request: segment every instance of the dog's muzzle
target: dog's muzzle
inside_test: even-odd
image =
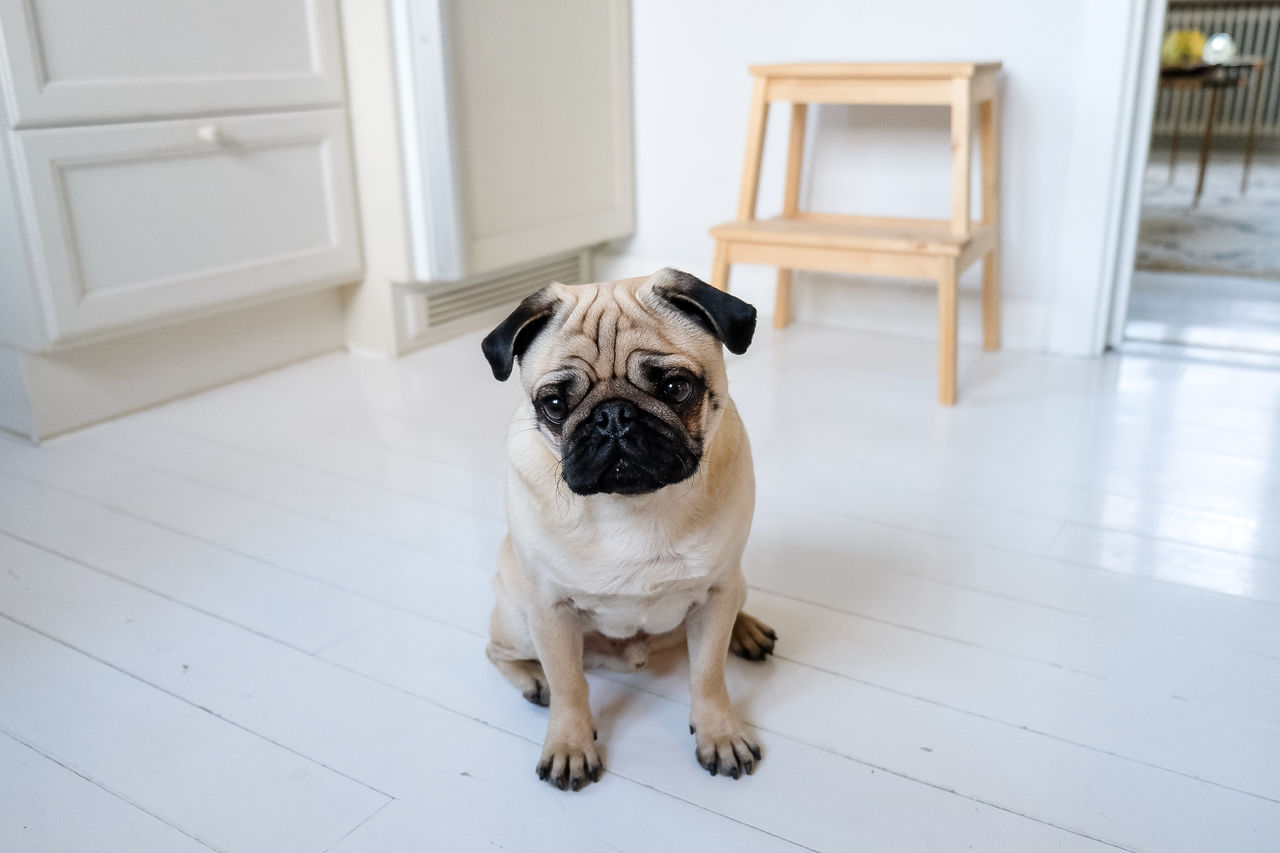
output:
[[[688,478],[697,468],[699,457],[682,431],[626,399],[616,398],[599,402],[566,440],[563,455],[563,476],[570,489],[580,495],[607,493],[630,495],[648,493]]]

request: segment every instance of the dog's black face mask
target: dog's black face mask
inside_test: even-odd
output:
[[[693,435],[675,407],[665,418],[646,411],[660,401],[650,399],[646,408],[627,398],[604,399],[590,409],[563,444],[562,463],[564,480],[572,491],[581,495],[608,493],[631,495],[651,492],[686,479],[696,472],[702,453],[701,440]],[[699,420],[702,397],[699,392],[694,406],[684,414]]]
[[[575,494],[642,495],[688,479],[697,472],[703,453],[704,429],[722,403],[708,386],[704,364],[707,358],[707,334],[736,354],[747,350],[755,328],[755,308],[688,275],[668,268],[652,276],[641,291],[605,296],[586,288],[578,311],[578,294],[561,285],[532,295],[485,339],[482,347],[496,378],[506,379],[528,351],[538,366],[537,384],[530,388],[532,407],[541,433],[560,453],[564,481]],[[592,305],[597,309],[589,323],[583,321]],[[591,303],[596,297],[623,301]]]

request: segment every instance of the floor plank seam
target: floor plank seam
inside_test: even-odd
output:
[[[774,657],[799,667],[821,672],[827,675],[944,709],[950,712],[979,719],[997,725],[1022,731],[1102,755],[1178,776],[1279,805],[1280,800],[1163,766],[1049,733],[1024,725],[992,717],[983,713],[953,706],[941,701],[932,699],[809,663],[803,662],[775,653]],[[602,669],[593,674],[628,688],[640,691],[679,705],[683,704],[667,695],[613,676]],[[409,615],[469,635],[478,640],[488,640],[485,633],[448,624],[416,612],[409,611]],[[831,750],[770,729],[771,732],[794,742],[825,751]],[[877,766],[853,757],[842,756],[872,766]],[[387,686],[392,686],[378,679],[374,679]]]
[[[0,471],[0,476],[5,476],[60,493],[95,505],[109,512],[119,514],[138,522],[143,523],[170,534],[176,535],[266,567],[334,589],[382,606],[399,607],[394,604],[359,590],[290,567],[238,549],[225,543],[209,539],[182,529],[172,527],[139,514],[119,505],[103,502],[79,492],[39,480],[35,480],[6,471]]]
[[[285,645],[290,648],[306,654],[317,654],[303,647],[297,646],[249,625],[237,622],[219,614],[173,596],[167,593],[87,562],[75,556],[61,552],[53,547],[29,539],[19,534],[0,528],[0,536],[67,561],[85,569],[166,601],[172,604],[232,626],[265,640]]]
[[[128,456],[99,448],[76,448],[80,451],[136,466],[212,490],[316,522],[324,523],[348,532],[379,539],[392,544],[427,554],[432,553],[419,543],[388,535],[382,532],[369,530],[318,514],[278,504],[251,493],[208,482],[187,474],[147,463]],[[499,522],[482,516],[474,516],[485,521]]]
[[[1264,564],[1280,573],[1280,559],[1263,555],[1247,553],[1200,543],[1160,536],[1155,536],[1135,530],[1121,530],[1085,521],[1072,521],[1071,524],[1090,529],[1118,533],[1151,542],[1164,543],[1173,543],[1181,547],[1203,552],[1209,552],[1236,558],[1244,558]],[[1262,603],[1273,603],[1263,600]],[[1274,606],[1280,606],[1279,602]]]
[[[228,853],[180,826],[149,810],[139,803],[104,784],[54,755],[29,742],[3,725],[0,725],[0,733],[33,752],[104,792],[114,798],[147,815],[162,824],[185,836],[205,848],[220,853]]]
[[[886,766],[847,754],[835,748],[817,745],[744,718],[744,722],[761,732],[766,732],[775,737],[830,754],[875,772],[880,772],[997,810],[1114,848],[1134,853],[1132,849],[1047,820],[999,804],[946,786],[915,777],[905,772],[894,770]],[[611,677],[609,673],[599,672],[600,677],[620,685],[641,691],[664,701],[686,707],[681,703],[664,694]]]
[[[981,649],[988,652],[1008,656],[1017,659],[1023,659],[1028,662],[1056,669],[1063,669],[1069,671],[1078,672],[1071,668],[1045,661],[1039,661],[1035,659],[1018,656],[1003,652],[1001,650],[989,648],[973,642],[938,634],[934,634],[926,631],[918,631],[907,626],[901,625],[890,621],[871,618],[862,616],[836,608],[825,605],[818,604],[793,597],[784,595],[780,597],[793,599],[812,606],[823,607],[830,610],[859,618],[867,618],[876,623],[890,625],[905,630],[912,630],[925,635],[934,637],[941,640],[955,642],[959,644]],[[482,636],[470,630],[461,626],[441,620],[435,618],[399,604],[374,596],[369,596],[347,587],[337,584],[328,583],[333,588],[356,595],[378,605],[390,608],[397,611],[406,613],[418,618],[422,618],[437,624],[458,630],[461,630],[474,636]],[[315,580],[320,583],[327,583],[310,575],[290,569],[254,556],[228,547],[220,543],[202,539],[197,539],[197,541],[201,541],[214,547],[217,547],[246,558],[299,576],[305,578]],[[210,616],[232,624],[256,634],[266,637],[266,635],[247,627],[207,612],[202,610],[200,612]],[[182,531],[174,530],[147,520],[151,524],[179,535],[190,536]],[[959,713],[970,713],[961,709],[941,703],[936,703],[940,707],[944,707]],[[1095,674],[1083,672],[1079,672],[1080,674],[1106,681],[1105,677],[1099,676]],[[893,688],[868,682],[868,686],[873,686],[894,692]],[[919,697],[915,697],[910,694],[901,694],[912,698],[916,698],[922,701],[930,701]],[[427,553],[424,549],[419,548],[415,546],[408,546],[420,551]],[[282,509],[281,511],[298,514],[292,510],[286,509]],[[88,568],[92,568],[97,572],[97,568],[81,563]],[[776,594],[769,590],[760,589],[761,591]],[[150,588],[142,587],[138,587],[153,592]],[[304,649],[297,649],[306,653],[311,653]],[[171,472],[162,471],[162,473],[170,474]],[[198,484],[203,485],[198,481],[194,481]],[[35,543],[28,542],[28,544],[34,545]],[[181,475],[173,474],[175,476],[181,477]],[[105,574],[111,574],[108,572],[102,572]],[[298,647],[289,646],[293,649]],[[45,485],[40,483],[37,482],[38,485]],[[48,488],[57,488],[51,486]],[[377,535],[373,534],[365,534],[368,535]],[[35,545],[36,548],[41,546]],[[78,560],[73,561],[80,563]]]
[[[834,605],[815,601],[753,584],[749,584],[749,589],[820,609],[970,647],[1019,660],[1052,668],[1110,683],[1115,683],[1114,679],[1102,674],[1082,670],[1055,662],[1013,653],[972,641],[960,639],[914,627],[907,624],[872,616]],[[1280,661],[1280,656],[1247,649],[1241,649],[1204,640],[1193,635],[1182,635],[1172,633],[1168,635],[1181,641],[1201,644],[1207,647],[1240,655],[1271,661]],[[1076,614],[1071,611],[1063,611],[1081,617],[1118,626],[1126,626],[1124,622],[1086,614]],[[1158,629],[1144,626],[1143,631],[1157,637],[1164,632]],[[1206,708],[1217,708],[1222,707],[1198,700],[1191,700]],[[1035,604],[1016,598],[1010,600],[1026,604]],[[984,591],[963,587],[970,591],[980,593]]]
[[[991,543],[973,541],[942,532],[923,530],[893,523],[844,514],[845,518],[914,535],[922,535],[1019,556],[1031,557],[1097,573],[1128,578],[1235,600],[1243,600],[1241,596],[1170,580],[1134,574],[1078,562],[1048,553],[1031,552]],[[260,504],[278,511],[332,526],[434,556],[438,556],[418,543],[343,523],[334,519],[268,501],[252,494],[209,483],[170,469],[141,463],[130,457],[95,448],[77,448],[82,452],[104,457],[128,464],[138,464],[157,473]],[[904,571],[894,566],[886,570],[916,577],[929,578],[930,576]],[[1254,598],[1247,600],[1270,607],[1280,608],[1280,603]],[[485,568],[459,560],[472,568]],[[492,520],[481,516],[475,516],[487,521]],[[1033,601],[1026,601],[1030,604],[1039,604]]]
[[[373,449],[396,455],[402,455],[420,461],[441,464],[475,476],[491,476],[493,472],[492,468],[482,468],[467,462],[460,462],[457,456],[419,454],[405,448],[370,439],[363,436],[344,436],[344,440],[350,440],[367,449]],[[250,416],[257,417],[324,437],[332,437],[333,433],[320,426],[282,416],[269,410],[254,408],[251,404],[247,409]],[[447,432],[452,432],[448,424],[411,422],[406,424],[412,426],[427,426]],[[350,402],[343,406],[331,406],[333,412],[350,414]],[[396,415],[379,413],[379,417],[386,417],[396,420],[403,420]]]
[[[225,493],[248,499],[279,510],[355,532],[383,539],[394,544],[423,551],[427,550],[417,543],[389,536],[383,533],[349,525],[335,519],[307,512],[266,500],[255,495],[204,481],[170,469],[142,462],[129,456],[100,448],[78,446],[77,450],[110,458],[128,464],[139,464],[158,473],[174,477]],[[1081,564],[1052,555],[1048,550],[1023,550],[993,543],[977,541],[934,530],[923,530],[891,522],[863,517],[843,512],[844,517],[864,523],[915,534],[921,534],[1019,555],[1040,558],[1088,569],[1139,578],[1145,581],[1161,583],[1223,595],[1232,594],[1208,590],[1175,581],[1131,575],[1102,567]],[[494,517],[469,511],[455,505],[433,502],[434,504],[454,511],[465,512],[481,520],[501,522]],[[1103,527],[1127,535],[1138,535],[1125,530]],[[430,499],[406,495],[409,499],[426,502]],[[1258,602],[1280,607],[1280,603],[1275,603],[1254,599]],[[1153,541],[1177,541],[1157,538]],[[1184,547],[1204,547],[1195,545],[1184,545]]]
[[[391,795],[367,783],[274,740],[179,694],[127,670],[119,665],[106,660],[6,612],[0,612],[0,618],[44,638],[188,706],[207,714],[223,723],[286,752],[310,764],[317,766],[385,798],[392,799]],[[273,642],[288,645],[268,637]]]
[[[201,435],[178,430],[164,424],[154,425],[157,430],[188,439],[213,445],[233,452],[271,461],[272,463],[338,480],[365,488],[385,492],[416,501],[424,502],[449,510],[466,513],[488,521],[505,522],[505,515],[481,512],[458,504],[447,503],[421,494],[407,491],[381,483],[372,482],[286,459],[282,459],[272,454],[231,444]]]
[[[991,717],[982,713],[956,707],[940,701],[934,700],[871,681],[779,655],[778,658],[796,666],[821,672],[834,677],[861,684],[867,687],[933,705],[951,712],[973,717],[995,724],[1021,730],[1094,752],[1162,771],[1193,779],[1200,782],[1279,804],[1279,800],[1176,770],[1059,736],[1030,727]],[[441,709],[487,725],[492,725],[465,712],[417,693],[405,690],[380,679],[341,664],[317,652],[313,652],[214,613],[202,610],[146,587],[121,578],[75,558],[68,557],[16,536],[6,533],[9,537],[43,551],[55,554],[87,569],[101,574],[182,607],[186,607],[207,617],[239,629],[296,652],[308,655],[349,673],[391,689],[398,689],[421,701],[425,701]],[[62,644],[70,648],[178,699],[201,709],[233,725],[240,726],[208,709],[190,702],[182,697],[85,652],[67,643]],[[408,615],[467,635],[479,640],[485,639],[484,633],[448,623],[406,608],[394,608]],[[670,697],[627,682],[616,681],[630,689],[638,690],[674,702]],[[63,642],[6,614],[0,614],[56,642]],[[793,741],[821,749],[817,746],[787,735],[778,735]],[[872,766],[876,765],[848,756],[843,757]],[[509,734],[516,734],[498,726],[492,726]],[[371,788],[384,796],[392,796],[387,793]],[[837,608],[829,608],[841,612]],[[300,756],[311,760],[308,756]]]
[[[1022,655],[977,642],[950,636],[884,618],[871,616],[834,605],[816,602],[797,596],[780,592],[749,583],[749,589],[856,619],[887,626],[936,639],[941,641],[978,649],[988,653],[1064,671],[1103,682],[1113,683],[1113,679],[1098,673],[1082,670],[1053,661]]]
[[[375,596],[368,596],[351,589],[338,584],[329,584],[330,586],[361,597],[378,605],[388,607],[398,611],[408,613],[414,616],[425,619],[452,628],[463,630],[467,630],[451,623],[436,619],[406,607],[397,603],[390,602]],[[925,631],[918,631],[918,633],[934,637],[941,640],[955,642],[962,645],[978,648],[991,653],[999,654],[1019,659],[1024,659],[1031,663],[1035,663],[1041,665],[1057,669],[1064,669],[1068,671],[1079,672],[1069,667],[1065,667],[1051,662],[1041,661],[1031,658],[1027,658],[1009,654],[997,649],[993,649],[979,644],[957,638],[948,637],[944,635],[935,634]],[[281,570],[289,572],[298,576],[311,579],[321,583],[326,583],[306,574],[288,569],[277,564],[269,562],[248,554],[231,549],[226,546],[216,542],[211,542],[207,540],[199,540],[211,545],[231,552],[252,560],[256,562],[265,564]],[[870,619],[881,624],[885,624],[905,630],[916,630],[909,627],[892,622],[888,620]],[[267,636],[255,630],[228,620],[222,620],[239,627],[262,636]],[[1106,681],[1105,677],[1090,673],[1080,672],[1078,673],[1090,677],[1098,678]],[[941,703],[939,707],[947,707],[956,712],[965,713],[962,709],[955,708]],[[181,531],[174,531],[162,525],[155,525],[180,535],[189,535]],[[792,597],[795,600],[801,601],[812,606],[818,606],[825,607],[825,605],[820,605]],[[202,610],[200,612],[215,618],[222,618]],[[837,612],[843,613],[847,612],[837,608],[827,608]],[[849,613],[846,614],[858,618],[870,618],[868,617],[862,617],[857,614]],[[893,689],[880,685],[873,685],[891,691]],[[97,568],[81,563],[84,566],[97,570]],[[149,588],[139,587],[150,591],[155,592]],[[311,653],[304,649],[298,649],[303,652]],[[285,509],[284,512],[292,512],[292,510]],[[118,576],[111,575],[119,580]],[[769,592],[769,590],[760,590],[762,591]],[[34,543],[27,542],[33,546]],[[103,573],[110,574],[108,571]],[[148,520],[149,523],[155,523]],[[418,551],[423,549],[414,549]],[[67,555],[59,555],[64,557]],[[80,563],[78,560],[74,562]],[[34,547],[41,547],[37,545]],[[1203,705],[1204,703],[1197,703]]]
[[[396,798],[392,797],[382,804],[339,838],[325,848],[321,853],[328,853],[341,844],[348,838],[355,834],[364,826],[372,821],[387,808],[400,801]]]
[[[823,672],[834,677],[846,679],[874,689],[882,690],[1001,726],[1015,729],[1119,760],[1189,779],[1202,784],[1212,786],[1280,806],[1280,799],[1236,787],[1102,748],[1083,743],[1028,726],[995,718],[980,712],[954,707],[943,702],[882,685],[812,664],[797,661],[782,655],[774,654],[780,659],[801,667]]]
[[[396,797],[274,740],[212,710],[171,691],[8,614],[0,611],[0,617],[33,632],[145,685],[212,716],[227,724],[237,728],[388,798],[383,807],[394,801]],[[392,690],[467,720],[474,722],[537,746],[537,741],[429,697],[399,686],[322,656],[313,654],[278,638],[267,635],[220,616],[191,608],[211,618],[235,628],[247,631],[292,651],[314,657],[324,664],[386,689]],[[610,771],[615,775],[669,797],[804,849],[811,849],[746,822],[706,807],[619,773]],[[77,560],[71,561],[93,571],[100,571]],[[165,597],[147,588],[138,586],[142,591]],[[180,606],[189,606],[180,602],[169,600]],[[114,580],[129,583],[113,576]],[[463,631],[477,637],[481,635]],[[437,623],[452,628],[445,623]]]

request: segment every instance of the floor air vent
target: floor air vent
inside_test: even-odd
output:
[[[435,328],[521,299],[553,281],[569,284],[582,283],[581,259],[578,254],[569,257],[526,268],[491,279],[426,289],[428,327]]]

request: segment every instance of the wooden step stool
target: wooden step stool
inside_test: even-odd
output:
[[[984,350],[999,349],[999,123],[998,62],[981,63],[843,63],[751,66],[755,78],[737,220],[711,228],[716,244],[711,284],[726,291],[732,262],[778,266],[775,327],[789,324],[792,270],[803,269],[867,275],[937,279],[939,290],[939,401],[948,406],[956,400],[957,287],[958,275],[980,258],[984,259],[982,291]],[[801,212],[798,204],[807,108],[809,103],[950,106],[953,165],[952,215],[950,219],[912,219]],[[754,218],[769,105],[777,101],[793,102],[783,215],[765,221]],[[982,168],[982,220],[970,222],[972,111],[977,104]]]

